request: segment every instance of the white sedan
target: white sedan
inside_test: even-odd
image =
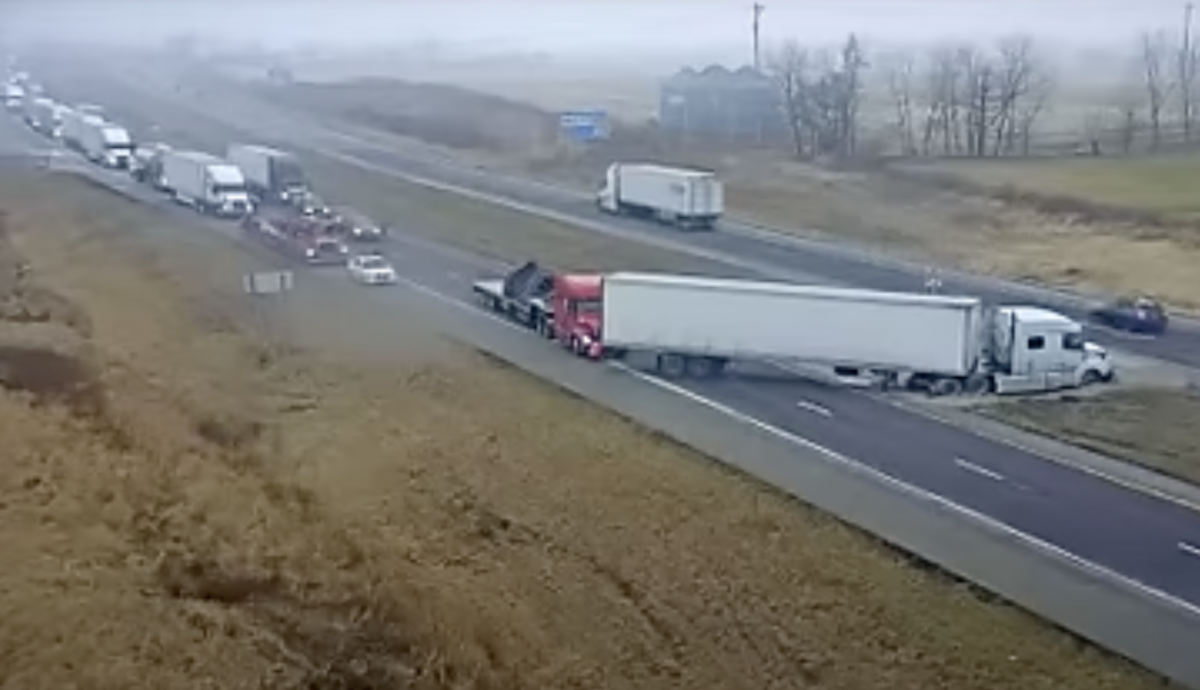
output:
[[[395,270],[389,262],[381,256],[372,254],[355,256],[348,261],[348,268],[352,278],[357,282],[368,285],[389,285],[397,283],[397,275]]]

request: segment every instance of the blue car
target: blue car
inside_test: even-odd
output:
[[[1093,320],[1111,328],[1133,333],[1159,335],[1167,330],[1169,319],[1163,307],[1157,301],[1144,297],[1137,298],[1122,298],[1093,310],[1090,315]]]

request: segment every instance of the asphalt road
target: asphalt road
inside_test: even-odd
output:
[[[790,276],[880,290],[920,291],[925,281],[925,267],[859,249],[813,241],[726,219],[719,231],[707,233],[684,233],[633,219],[614,218],[597,212],[593,198],[574,190],[470,167],[441,155],[418,155],[377,144],[369,133],[335,130],[248,97],[222,91],[218,99],[222,107],[205,111],[237,127],[256,122],[282,141],[303,139],[307,145],[329,146],[347,155],[399,173],[493,196],[584,221],[582,229],[597,229],[597,224],[620,230],[622,235],[670,243],[682,251],[697,251],[740,259],[758,269],[753,272],[786,279]],[[941,269],[939,273],[947,292],[976,295],[991,303],[1028,304],[1051,308],[1085,322],[1095,299],[1031,285],[1010,282]],[[1200,370],[1200,328],[1185,320],[1162,337],[1150,338],[1094,327],[1088,337],[1102,344]],[[175,94],[184,102],[196,96],[187,92]]]
[[[1175,655],[1163,660],[1163,651],[1180,642],[1195,648],[1200,636],[1200,513],[1135,492],[1030,454],[986,440],[953,427],[910,415],[868,396],[799,379],[764,378],[751,371],[728,380],[678,387],[626,369],[619,378],[605,377],[605,387],[620,386],[621,395],[637,400],[669,393],[670,405],[690,405],[715,412],[790,445],[792,451],[758,459],[754,473],[778,481],[814,464],[834,464],[940,508],[949,522],[981,524],[1023,550],[1047,555],[1074,569],[1076,585],[1101,582],[1145,602],[1140,613],[1158,621],[1150,626],[1174,631],[1172,639],[1157,651],[1131,648],[1135,642],[1113,643],[1114,630],[1080,629],[1082,633],[1125,651],[1151,665],[1193,683],[1200,683],[1200,663]],[[402,236],[387,249],[411,287],[447,304],[461,306],[473,277],[499,267],[463,253]],[[527,348],[543,362],[571,359],[529,335]],[[783,484],[783,488],[822,506],[813,486]],[[1025,588],[1041,586],[1043,571],[1017,573]],[[899,538],[884,524],[875,527],[890,539],[903,544],[921,540],[917,537]],[[1013,584],[988,583],[988,573],[974,575],[1012,597]],[[667,412],[643,412],[652,427]],[[949,563],[951,571],[970,572],[970,565]],[[573,369],[606,369],[578,362]],[[839,515],[854,510],[843,502]],[[1117,610],[1108,597],[1102,606]],[[1061,611],[1057,620],[1073,616]]]

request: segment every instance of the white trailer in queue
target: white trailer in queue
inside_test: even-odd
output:
[[[83,153],[83,141],[85,129],[92,127],[103,126],[104,120],[99,116],[85,113],[75,109],[63,112],[62,135],[62,140],[67,147]]]
[[[713,228],[724,212],[724,190],[722,182],[711,172],[649,164],[613,163],[607,169],[603,186],[597,195],[597,205],[600,210],[608,213],[640,216],[685,229],[709,230]]]
[[[650,356],[658,373],[673,377],[718,375],[732,361],[790,362],[829,366],[842,373],[873,374],[880,383],[945,395],[963,391],[1009,393],[1064,389],[1110,380],[1114,369],[1105,349],[1084,341],[1081,324],[1064,316],[1035,307],[986,307],[976,298],[860,290],[675,275],[620,273],[604,275],[552,274],[530,264],[499,281],[478,281],[474,291],[485,303],[581,355],[596,358],[620,358],[637,353]]]
[[[237,167],[215,156],[203,152],[169,149],[161,152],[161,186],[173,195],[177,202],[193,208],[202,213],[232,218],[243,217],[252,212],[253,208],[246,187],[244,178]]]
[[[265,146],[245,144],[235,144],[228,147],[226,159],[240,169],[245,177],[249,191],[261,201],[271,203],[287,203],[298,200],[309,191],[309,186],[301,165],[293,154]]]

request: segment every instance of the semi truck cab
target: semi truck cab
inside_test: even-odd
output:
[[[603,276],[598,274],[557,274],[554,280],[552,311],[554,322],[554,334],[557,341],[577,354],[599,360],[605,355],[602,339],[602,314]]]
[[[1059,313],[1036,307],[1000,307],[994,311],[991,338],[992,349],[991,358],[996,369],[992,378],[997,393],[1017,393],[1072,388],[1112,380],[1114,376],[1114,367],[1106,348],[1085,340],[1082,324]]]

